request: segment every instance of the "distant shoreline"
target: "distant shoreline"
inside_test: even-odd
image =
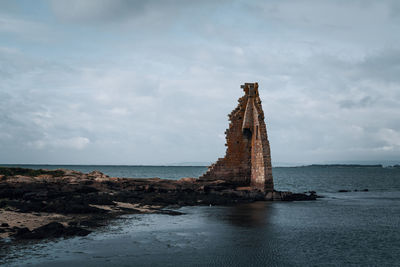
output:
[[[373,168],[381,168],[385,167],[381,164],[310,164],[312,165],[296,166],[297,167],[343,167],[347,168],[352,167]]]
[[[0,164],[0,166],[4,167],[17,166],[17,167],[22,166],[50,166],[48,167],[57,166],[91,166],[114,167],[204,167],[206,168],[210,165],[126,165],[94,164],[15,164],[9,163],[11,164]],[[400,168],[400,164],[387,165],[379,164],[311,164],[307,165],[299,165],[287,166],[273,165],[273,168],[295,168],[318,167],[325,167],[323,168],[332,167],[340,167],[349,168],[353,167],[362,168]]]

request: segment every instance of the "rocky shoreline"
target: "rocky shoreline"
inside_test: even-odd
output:
[[[315,200],[318,196],[313,192],[298,194],[277,191],[265,193],[248,187],[238,187],[224,180],[206,181],[201,181],[195,178],[183,178],[179,180],[170,180],[155,178],[148,179],[136,178],[120,178],[110,177],[98,171],[94,171],[87,174],[76,171],[63,169],[55,170],[40,170],[0,167],[0,239],[10,237],[14,240],[25,239],[40,239],[54,237],[85,236],[97,227],[107,224],[108,220],[124,214],[145,213],[159,213],[171,215],[179,215],[183,214],[173,209],[183,206],[208,205],[229,205],[237,203],[260,201],[290,201]]]

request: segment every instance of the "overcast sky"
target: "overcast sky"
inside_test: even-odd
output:
[[[212,162],[225,154],[225,130],[228,126],[227,115],[237,106],[237,100],[243,93],[239,86],[245,82],[259,82],[271,148],[273,164],[400,160],[400,1],[360,1],[311,1],[176,1],[81,0],[25,1],[0,0],[0,163],[95,164],[165,164],[181,162]]]

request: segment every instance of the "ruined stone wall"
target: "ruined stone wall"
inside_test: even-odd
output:
[[[229,116],[230,123],[229,127],[226,131],[227,149],[226,154],[224,158],[220,158],[217,162],[210,166],[208,170],[200,179],[205,180],[227,180],[239,186],[250,186],[265,191],[273,191],[273,182],[271,164],[270,149],[264,120],[264,116],[261,105],[261,101],[258,94],[258,83],[247,83],[241,87],[244,89],[245,95],[238,100],[239,104],[232,112]]]
[[[273,181],[271,160],[270,147],[267,134],[266,125],[264,119],[264,114],[262,108],[260,99],[257,91],[257,96],[254,101],[255,101],[255,105],[253,119],[254,119],[253,123],[254,127],[253,130],[255,134],[252,139],[251,166],[252,166],[251,177],[251,186],[261,189],[265,191],[273,191]]]

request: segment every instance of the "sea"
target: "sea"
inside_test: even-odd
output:
[[[79,237],[32,242],[10,243],[0,243],[0,265],[9,266],[400,266],[400,168],[374,166],[332,166],[317,165],[300,167],[273,167],[275,190],[298,192],[316,191],[322,197],[315,201],[281,202],[259,202],[229,206],[209,206],[183,207],[177,210],[185,214],[177,216],[154,214],[124,215],[85,237]],[[17,165],[21,167],[55,169],[62,168],[87,172],[98,170],[112,177],[131,177],[140,178],[157,177],[171,179],[200,176],[208,168],[200,166],[119,166],[43,165]],[[345,189],[350,192],[338,192]]]

